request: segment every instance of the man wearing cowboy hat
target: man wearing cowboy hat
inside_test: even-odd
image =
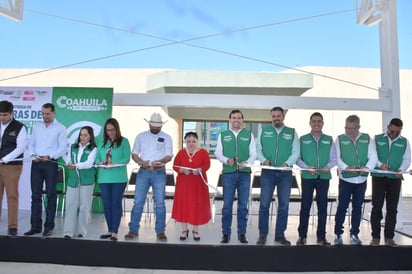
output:
[[[145,119],[149,126],[149,130],[142,132],[136,136],[132,152],[132,159],[139,164],[140,168],[137,175],[137,179],[134,203],[131,214],[131,220],[129,224],[129,232],[125,235],[125,239],[129,240],[137,237],[140,225],[140,221],[149,187],[151,186],[153,190],[155,207],[156,220],[155,225],[155,231],[157,235],[157,240],[166,241],[165,227],[166,211],[164,199],[165,197],[165,191],[166,179],[165,164],[171,160],[173,156],[172,148],[173,144],[170,135],[164,133],[161,129],[164,123],[159,113],[153,113],[149,121]]]

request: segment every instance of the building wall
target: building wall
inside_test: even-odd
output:
[[[146,92],[147,81],[146,80],[149,75],[166,69],[61,69],[41,72],[41,69],[0,69],[0,86],[40,86],[44,87],[63,86],[86,87],[113,87],[115,93]],[[376,92],[359,86],[346,83],[351,82],[375,88],[380,87],[380,69],[329,67],[305,67],[300,69],[314,73],[314,88],[306,92],[301,96],[338,97],[363,98],[377,98]],[[303,135],[309,131],[309,115],[315,111],[320,111],[324,116],[325,121],[324,132],[335,137],[344,132],[344,122],[346,117],[351,114],[357,114],[361,120],[361,131],[374,135],[383,131],[381,112],[353,111],[338,111],[322,110],[322,106],[320,105],[308,110],[300,109],[290,109],[286,116],[285,123],[289,126],[295,127],[299,135]],[[177,153],[181,143],[181,136],[180,129],[181,121],[175,121],[167,116],[166,112],[160,107],[149,107],[135,106],[131,107],[119,106],[113,106],[113,117],[119,120],[123,136],[128,138],[133,146],[135,136],[140,132],[149,129],[143,118],[149,119],[153,112],[159,112],[168,122],[164,125],[163,130],[171,135],[174,141],[174,152]],[[401,117],[404,122],[403,135],[412,140],[412,131],[411,108],[407,105],[412,99],[412,70],[405,70],[400,72],[401,90]],[[221,166],[218,162],[213,161],[211,170],[208,174],[210,183],[216,183]],[[412,195],[411,176],[406,175],[403,191],[404,195]],[[337,186],[335,178],[332,190],[335,191]],[[344,80],[345,82],[335,80],[327,77],[331,77]],[[270,113],[268,109],[267,121],[270,121]],[[221,119],[226,120],[227,116]],[[130,165],[130,169],[134,166]]]

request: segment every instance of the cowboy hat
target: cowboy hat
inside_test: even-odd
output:
[[[155,127],[160,127],[165,123],[168,121],[164,121],[163,123],[161,115],[158,113],[153,113],[151,116],[150,120],[148,120],[145,118],[143,119],[147,122],[152,126]]]

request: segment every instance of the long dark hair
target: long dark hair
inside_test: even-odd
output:
[[[115,142],[117,146],[120,146],[122,142],[122,137],[119,124],[117,120],[114,118],[110,118],[105,122],[104,129],[104,139],[103,146],[105,146],[109,140],[108,133],[107,135],[106,128],[108,124],[109,124],[113,125],[116,131],[116,138]]]
[[[89,144],[91,149],[95,148],[96,146],[94,132],[92,127],[88,126],[85,126],[81,128],[79,132],[79,136],[75,145],[75,147],[79,147],[80,141],[80,135],[82,130],[85,129],[89,133],[90,137],[90,144]]]

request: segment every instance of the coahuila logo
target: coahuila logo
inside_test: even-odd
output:
[[[61,108],[65,108],[70,110],[81,111],[103,111],[107,110],[107,102],[105,99],[91,98],[69,98],[65,96],[60,96],[57,100],[57,105]]]
[[[101,134],[100,133],[102,128],[102,126],[90,121],[81,121],[73,124],[67,128],[68,143],[71,144],[76,143],[79,136],[80,129],[85,126],[89,126],[93,128],[94,136],[96,137]]]

